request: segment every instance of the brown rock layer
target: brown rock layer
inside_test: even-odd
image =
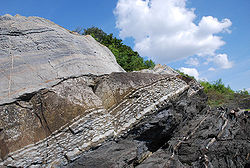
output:
[[[2,129],[1,134],[1,158],[5,159],[10,156],[16,160],[21,157],[16,151],[28,145],[35,144],[41,145],[40,141],[48,144],[53,143],[48,140],[55,135],[58,139],[62,138],[62,144],[69,140],[73,142],[78,138],[84,138],[80,141],[76,140],[77,144],[82,143],[83,148],[90,146],[94,146],[111,136],[117,136],[123,133],[135,124],[139,122],[142,117],[154,109],[163,105],[165,100],[169,99],[182,90],[188,87],[185,82],[175,77],[167,75],[160,75],[145,73],[112,73],[111,75],[97,76],[92,75],[66,79],[49,89],[43,89],[37,92],[19,97],[18,101],[8,104],[0,106],[0,120]],[[81,147],[73,146],[69,142],[68,147],[60,148],[62,155],[70,155],[74,150],[73,156],[77,153],[76,149],[85,150]],[[26,162],[5,162],[14,166],[20,165],[22,166],[32,164],[26,160]],[[72,140],[68,139],[69,132],[76,136]],[[52,161],[43,161],[50,165]],[[59,133],[64,129],[65,135]],[[50,156],[55,159],[58,157]],[[91,127],[87,128],[88,124]],[[90,129],[92,126],[94,130]],[[164,89],[165,92],[161,93]],[[79,133],[83,135],[77,135]]]

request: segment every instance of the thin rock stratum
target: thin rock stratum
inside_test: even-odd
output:
[[[52,168],[62,167],[66,168],[91,168],[121,167],[166,168],[170,167],[193,168],[200,168],[235,167],[248,168],[250,164],[250,129],[249,112],[229,107],[210,108],[207,104],[207,97],[201,86],[196,80],[180,75],[170,67],[158,65],[153,70],[143,70],[139,72],[126,72],[117,64],[114,56],[108,49],[97,42],[91,36],[82,36],[73,33],[43,18],[4,15],[0,17],[0,72],[1,76],[0,89],[0,168],[12,167],[37,168],[45,167]],[[246,103],[244,108],[249,108]]]

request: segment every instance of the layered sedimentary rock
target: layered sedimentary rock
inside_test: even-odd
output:
[[[243,167],[249,165],[249,133],[248,129],[250,125],[249,118],[242,110],[235,115],[231,115],[230,109],[221,108],[217,109],[210,109],[206,104],[206,96],[196,82],[170,75],[160,75],[145,73],[113,73],[109,75],[97,76],[93,75],[67,79],[49,89],[41,90],[31,96],[8,105],[1,106],[1,111],[5,112],[1,117],[2,128],[1,151],[3,166],[26,167],[100,167],[210,167]],[[27,114],[34,115],[30,119]]]
[[[132,128],[124,135],[114,141],[110,141],[105,143],[97,149],[89,151],[81,155],[81,157],[65,167],[84,168],[93,167],[97,168],[108,167],[122,167],[155,168],[183,167],[187,168],[191,167],[196,168],[204,167],[209,168],[216,167],[240,167],[245,168],[250,166],[250,147],[249,140],[250,136],[249,131],[250,123],[248,111],[239,110],[235,113],[232,113],[232,109],[223,107],[215,108],[211,108],[206,105],[206,95],[199,89],[193,94],[189,94],[190,89],[195,86],[191,80],[190,88],[175,98],[167,102],[164,107],[159,109],[154,113],[148,115]]]
[[[95,41],[91,36],[82,36],[65,29],[54,23],[43,18],[37,17],[29,17],[5,15],[0,17],[0,63],[0,103],[7,103],[14,100],[24,93],[30,93],[39,89],[51,86],[59,82],[61,78],[65,78],[73,76],[77,76],[85,74],[92,74],[97,75],[108,74],[112,72],[122,72],[124,71],[117,63],[112,53],[104,46]]]
[[[186,82],[174,76],[143,73],[112,73],[111,75],[97,76],[93,75],[67,79],[49,89],[41,90],[32,95],[24,95],[26,96],[12,104],[0,106],[2,131],[1,148],[1,156],[3,160],[2,165],[26,167],[36,164],[43,166],[47,166],[59,163],[66,164],[76,158],[85,151],[100,144],[105,140],[117,138],[124,134],[141,121],[145,117],[156,112],[160,109],[164,108],[167,102],[177,97],[189,88]]]
[[[107,49],[89,37],[76,35],[45,19],[34,17],[11,16],[7,15],[0,18],[1,23],[0,44],[4,52],[1,53],[1,74],[5,81],[0,81],[0,93],[2,97],[0,105],[0,167],[87,167],[103,168],[109,167],[248,167],[250,163],[249,129],[250,125],[248,114],[240,110],[236,113],[232,113],[230,108],[210,109],[206,103],[207,98],[199,84],[194,80],[181,76],[169,67],[157,65],[153,70],[125,73],[116,62],[113,55]],[[25,58],[25,62],[20,60]]]

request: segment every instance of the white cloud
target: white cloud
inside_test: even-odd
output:
[[[211,67],[207,70],[211,71],[215,71],[216,69],[212,67]]]
[[[203,16],[197,25],[194,22],[196,16],[193,9],[188,9],[186,6],[186,0],[118,0],[116,8],[114,12],[117,18],[116,26],[120,31],[120,38],[133,37],[135,40],[135,45],[134,49],[138,51],[141,56],[146,56],[158,62],[163,62],[165,63],[182,59],[189,56],[197,55],[201,56],[208,55],[215,55],[215,51],[225,44],[221,37],[215,34],[222,32],[229,32],[228,28],[230,27],[232,23],[229,19],[224,19],[221,21],[211,16]]]
[[[214,57],[212,60],[213,62],[221,68],[223,69],[227,69],[232,68],[233,64],[233,62],[230,62],[228,59],[228,58],[227,54],[219,54],[215,56]]]
[[[192,58],[188,59],[185,63],[191,66],[198,66],[199,64],[199,60],[196,58]]]
[[[193,68],[187,68],[181,67],[179,70],[182,72],[191,76],[192,76],[196,77],[194,78],[198,80],[199,78],[199,71],[198,73],[197,69]]]

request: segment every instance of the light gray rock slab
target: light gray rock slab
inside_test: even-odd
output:
[[[72,32],[46,19],[38,17],[30,17],[5,15],[0,17],[0,100],[0,104],[9,103],[25,93],[31,93],[43,88],[46,88],[56,84],[63,78],[67,78],[73,76],[77,76],[90,74],[99,75],[108,74],[112,72],[122,72],[124,71],[117,63],[114,56],[109,49],[97,42],[90,36],[83,36]]]
[[[81,154],[81,151],[77,148],[74,149],[74,150],[67,153],[66,152],[66,156],[69,161],[73,161],[79,157],[79,154]]]
[[[139,72],[146,73],[160,74],[164,74],[175,75],[173,76],[179,75],[179,73],[170,67],[164,64],[165,65],[158,64],[152,69],[144,69]]]

